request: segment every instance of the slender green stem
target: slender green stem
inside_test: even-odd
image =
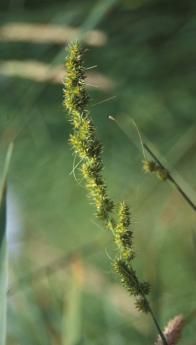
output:
[[[149,313],[150,313],[155,325],[160,336],[164,345],[168,345],[168,343],[164,334],[161,329],[157,320],[149,304]]]
[[[134,124],[137,129],[140,139],[142,146],[142,148],[146,148],[145,149],[159,166],[165,171],[167,171],[167,178],[175,187],[193,210],[196,211],[196,205],[185,192],[177,182],[168,170],[164,166],[157,157],[152,151],[147,144],[142,141],[137,126]],[[120,129],[124,132],[129,139],[130,139],[127,133],[121,125],[113,116],[109,116],[109,119],[116,123]],[[145,158],[145,153],[144,156]]]
[[[182,196],[195,212],[196,210],[196,206],[192,200],[190,198],[184,191],[171,174],[164,166],[152,151],[145,142],[143,145],[146,150],[151,156],[159,165],[159,166],[165,170],[167,170],[168,175],[167,179],[174,185]]]
[[[157,328],[158,333],[160,336],[164,345],[168,345],[168,343],[165,336],[160,327],[157,319],[153,311],[147,298],[143,292],[143,291],[139,286],[140,293],[143,298],[148,306],[148,311],[150,314],[154,323],[156,328]]]
[[[139,285],[137,279],[135,275],[131,275],[130,279],[133,279],[135,282],[139,291],[140,296],[142,297],[144,301],[146,306],[147,306],[147,312],[150,313],[150,314],[160,336],[162,340],[163,344],[164,345],[168,345],[168,343],[160,327],[157,319],[154,313],[146,296],[140,284]],[[123,267],[123,270],[125,270],[125,275],[129,274],[127,270],[126,271]]]

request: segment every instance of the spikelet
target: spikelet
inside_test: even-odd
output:
[[[140,282],[137,276],[135,271],[132,266],[130,262],[129,263],[121,258],[117,258],[114,263],[113,266],[115,271],[120,275],[121,279],[121,284],[127,289],[130,294],[136,298],[136,308],[140,311],[147,313],[149,312],[149,305],[148,301],[145,296],[149,294],[150,287],[148,283],[146,282]]]
[[[156,175],[160,180],[165,181],[167,180],[169,175],[168,170],[161,166],[157,163],[153,161],[148,160],[144,160],[143,163],[143,168],[144,172],[148,173],[152,173],[156,174]]]
[[[66,61],[66,65],[67,75],[65,80],[64,97],[64,105],[68,114],[68,118],[72,126],[72,133],[70,136],[69,141],[75,154],[77,154],[81,162],[80,167],[80,171],[85,182],[89,197],[95,206],[97,217],[102,220],[106,228],[111,230],[114,236],[114,241],[118,249],[118,256],[113,265],[114,269],[120,276],[122,283],[131,295],[135,296],[136,300],[136,305],[138,309],[144,312],[149,312],[149,305],[146,296],[149,292],[149,285],[145,282],[140,282],[132,266],[132,262],[134,258],[135,254],[133,250],[133,233],[131,227],[130,211],[128,206],[124,201],[116,205],[109,197],[107,191],[107,187],[103,178],[102,145],[98,140],[96,136],[96,131],[87,107],[88,103],[88,97],[85,86],[85,69],[83,63],[83,56],[82,51],[78,43],[73,43],[69,48],[69,52]]]
[[[108,222],[109,216],[113,210],[114,204],[107,194],[107,190],[102,175],[102,171],[103,165],[101,157],[103,149],[101,144],[96,137],[96,131],[87,109],[88,101],[88,96],[85,85],[85,70],[83,60],[83,55],[82,50],[79,44],[76,42],[69,46],[69,53],[66,60],[66,65],[67,75],[65,80],[64,95],[64,105],[68,114],[68,118],[72,125],[73,131],[70,136],[69,141],[73,150],[78,156],[82,163],[80,167],[80,170],[85,182],[91,201],[95,204],[97,217],[106,223]]]

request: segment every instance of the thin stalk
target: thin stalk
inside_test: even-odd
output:
[[[160,327],[156,317],[151,307],[149,302],[146,297],[143,293],[142,290],[140,290],[141,294],[145,300],[148,304],[148,311],[150,314],[154,323],[156,328],[157,328],[158,333],[160,336],[164,345],[168,345],[168,343],[165,336]]]
[[[169,171],[164,166],[152,151],[145,142],[143,145],[145,149],[151,156],[159,165],[159,166],[165,170],[167,170],[168,175],[167,178],[176,188],[182,196],[191,207],[195,212],[196,210],[196,206],[192,200],[190,198],[184,191],[181,187],[176,181]]]
[[[167,171],[167,180],[169,180],[175,187],[184,199],[195,212],[196,210],[196,206],[195,204],[185,192],[177,182],[168,170],[164,166],[152,151],[146,143],[142,141],[141,144],[142,144],[142,148],[146,148],[145,149],[151,156],[154,160],[156,162],[157,162],[160,167],[166,171]],[[119,122],[112,116],[109,116],[109,119],[116,123],[117,125],[129,139],[130,139],[127,133],[123,128]],[[141,136],[139,135],[140,140],[141,140]],[[145,158],[145,153],[144,156]],[[136,127],[137,129],[137,126]]]
[[[145,301],[145,302],[148,306],[148,311],[150,314],[154,323],[156,328],[157,328],[158,333],[162,340],[163,344],[164,345],[168,345],[168,343],[165,336],[160,327],[157,319],[153,311],[147,298],[146,299],[146,295],[142,292],[144,291],[139,287],[138,286],[140,293],[140,294]]]
[[[168,343],[164,334],[161,329],[157,320],[149,304],[149,313],[150,313],[154,323],[161,338],[164,345],[168,345]]]

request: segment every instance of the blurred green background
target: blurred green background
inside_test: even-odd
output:
[[[167,182],[160,182],[153,176],[144,174],[142,170],[143,153],[138,135],[132,123],[133,118],[141,132],[142,137],[150,146],[195,203],[196,133],[195,109],[196,105],[195,88],[196,72],[195,66],[196,50],[195,40],[196,24],[196,1],[140,0],[63,0],[0,0],[0,167],[2,168],[8,143],[14,139],[14,153],[10,171],[8,203],[8,229],[10,260],[10,286],[16,284],[9,294],[8,344],[32,345],[57,344],[61,345],[96,344],[152,344],[156,338],[156,332],[150,318],[137,313],[132,299],[121,286],[111,267],[111,258],[115,256],[112,240],[95,218],[93,208],[88,202],[82,181],[75,170],[75,179],[72,173],[74,158],[67,142],[70,130],[62,104],[65,49],[69,41],[81,37],[86,48],[85,63],[87,67],[91,114],[96,125],[99,138],[104,144],[105,177],[112,197],[116,200],[126,199],[131,208],[136,252],[136,267],[142,279],[147,279],[152,285],[151,300],[153,308],[162,327],[175,315],[182,314],[189,320],[185,328],[181,344],[194,344],[196,321],[194,314],[196,306],[195,291],[196,261],[195,213],[176,190]],[[74,252],[69,260],[53,266],[53,261]],[[48,269],[40,271],[31,278],[31,272],[35,272],[46,265]],[[108,119],[109,114],[117,119],[119,126]]]

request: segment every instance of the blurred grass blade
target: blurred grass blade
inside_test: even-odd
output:
[[[81,340],[81,294],[83,270],[80,260],[76,260],[71,264],[71,268],[69,284],[68,291],[66,291],[66,299],[62,327],[62,345],[78,345]]]
[[[8,271],[8,267],[7,263],[8,259],[7,257],[6,238],[6,190],[8,171],[10,161],[13,149],[13,143],[11,143],[8,149],[4,166],[4,169],[2,177],[0,193],[0,345],[6,345],[6,324],[7,302],[7,289]]]
[[[86,20],[82,26],[82,30],[85,31],[83,32],[91,30],[98,26],[98,25],[105,16],[117,2],[117,0],[101,0],[103,1],[99,1],[95,4]]]
[[[3,188],[3,193],[1,194],[0,215],[0,345],[4,345],[6,340],[6,304],[7,282],[7,263],[6,242],[6,185],[4,185]]]

